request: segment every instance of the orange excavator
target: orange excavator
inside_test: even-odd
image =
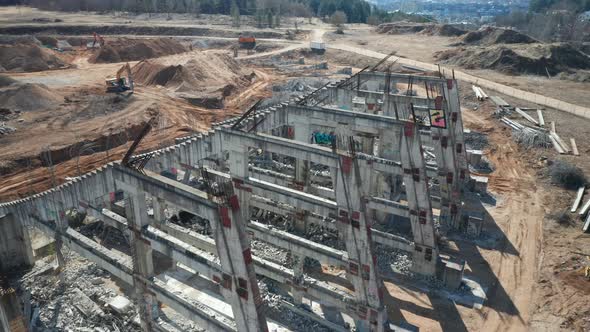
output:
[[[93,45],[92,43],[92,48],[93,48],[98,44],[102,47],[104,47],[105,43],[105,42],[104,38],[100,35],[98,33],[94,32],[93,34],[94,38]]]
[[[126,91],[134,92],[134,84],[132,76],[131,69],[129,63],[124,64],[117,72],[115,78],[110,78],[106,80],[107,92],[120,93]],[[126,73],[126,76],[123,76],[123,73]]]

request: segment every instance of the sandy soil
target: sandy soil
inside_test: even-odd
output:
[[[570,228],[559,225],[546,216],[552,213],[567,210],[575,194],[550,185],[546,173],[547,166],[540,158],[568,160],[586,171],[590,170],[590,148],[586,143],[590,130],[589,121],[556,110],[544,110],[546,121],[557,121],[557,132],[565,139],[576,138],[582,157],[559,156],[552,150],[522,150],[510,138],[510,131],[491,116],[494,108],[491,102],[477,103],[472,96],[470,84],[461,84],[465,127],[489,134],[490,147],[485,152],[497,169],[490,176],[489,188],[497,200],[496,205],[486,205],[487,215],[484,231],[488,240],[485,245],[468,239],[452,240],[443,251],[467,261],[466,276],[476,280],[487,288],[488,299],[481,310],[461,306],[435,294],[426,293],[407,285],[386,281],[387,294],[386,299],[392,321],[407,321],[425,331],[586,331],[590,329],[590,283],[581,279],[579,271],[584,263],[584,256],[573,252],[588,253],[590,236],[581,234],[578,219]],[[269,87],[282,77],[266,69],[253,68],[259,78],[251,85],[230,96],[223,110],[213,110],[196,107],[170,96],[170,91],[161,87],[138,87],[133,97],[123,110],[108,112],[87,112],[88,108],[74,106],[77,102],[89,105],[89,95],[101,96],[105,77],[111,76],[122,64],[88,64],[88,54],[83,54],[73,61],[77,68],[50,72],[16,74],[11,76],[24,82],[43,83],[74,100],[56,111],[25,116],[25,121],[16,133],[0,140],[2,159],[37,155],[46,145],[67,146],[82,139],[92,140],[105,132],[127,129],[131,124],[139,124],[155,111],[160,113],[160,123],[141,144],[140,150],[144,151],[172,144],[174,138],[194,131],[207,130],[211,123],[238,114],[259,98],[270,96]],[[21,165],[17,173],[0,177],[0,201],[23,196],[49,188],[52,184],[52,171],[59,184],[67,177],[90,171],[111,160],[120,159],[129,146],[129,142],[106,151],[59,163],[53,170],[35,165]],[[385,53],[396,50],[399,55],[418,60],[432,62],[434,52],[448,48],[451,38],[417,35],[371,35],[367,26],[354,26],[343,36],[326,34],[323,39],[329,43],[343,43]],[[489,79],[582,104],[590,104],[585,95],[584,84],[538,78],[505,76],[497,73],[478,72]],[[23,24],[38,16],[59,17],[72,23],[89,22],[121,22],[130,18],[94,15],[52,13],[23,9],[22,15],[15,9],[0,8],[0,25],[9,22]],[[356,67],[364,67],[364,63],[374,64],[375,60],[349,53],[328,51],[327,59],[347,62]],[[168,63],[177,63],[191,58],[191,52],[160,59]],[[520,106],[535,106],[510,98],[504,98]],[[478,105],[478,111],[467,110],[473,105]],[[323,31],[319,28],[316,37],[321,37]],[[288,49],[300,47],[295,44]]]
[[[403,34],[399,35],[377,34],[370,28],[360,26],[345,30],[345,35],[339,35],[332,33],[327,33],[324,37],[328,43],[345,44],[387,54],[395,50],[397,56],[434,64],[438,63],[434,56],[436,52],[452,49],[451,44],[458,42],[459,38],[416,34]],[[540,76],[512,76],[489,70],[468,70],[461,68],[464,72],[510,86],[562,100],[579,105],[590,106],[590,98],[587,98],[587,91],[590,83],[583,83]],[[355,55],[345,51],[354,62]],[[445,65],[445,67],[453,68],[453,66]]]

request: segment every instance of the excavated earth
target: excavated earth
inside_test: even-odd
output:
[[[194,105],[212,108],[222,108],[227,97],[240,88],[246,87],[255,78],[255,74],[246,70],[227,54],[214,52],[193,52],[186,62],[179,64],[173,64],[165,61],[157,60],[143,61],[134,66],[132,70],[133,76],[136,82],[147,86],[163,86],[174,92],[175,96],[185,99]]]
[[[0,44],[0,72],[33,72],[50,70],[64,68],[69,66],[59,53],[45,47],[37,39],[33,38],[32,39],[18,40],[11,44]]]
[[[93,54],[89,60],[92,63],[113,63],[127,61],[137,61],[169,55],[187,52],[187,48],[179,42],[170,38],[146,39],[132,39],[123,38],[114,40],[109,39],[106,44]]]
[[[519,74],[528,74],[545,76],[549,74],[553,76],[563,72],[572,72],[578,70],[590,70],[590,57],[568,44],[555,44],[535,44],[501,45],[482,47],[462,47],[437,53],[436,58],[446,64],[457,65],[469,69],[493,69],[505,73],[514,75]]]

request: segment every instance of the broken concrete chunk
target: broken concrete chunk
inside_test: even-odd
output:
[[[110,307],[115,311],[121,314],[125,313],[129,310],[131,306],[131,302],[126,297],[122,296],[117,296],[109,302],[108,305]]]
[[[75,288],[73,291],[74,306],[85,316],[88,317],[101,316],[105,314],[100,307],[79,289]]]

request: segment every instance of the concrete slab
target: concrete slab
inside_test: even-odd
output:
[[[108,304],[109,307],[115,311],[121,314],[125,313],[130,309],[132,304],[130,300],[124,296],[120,295],[112,299]]]

